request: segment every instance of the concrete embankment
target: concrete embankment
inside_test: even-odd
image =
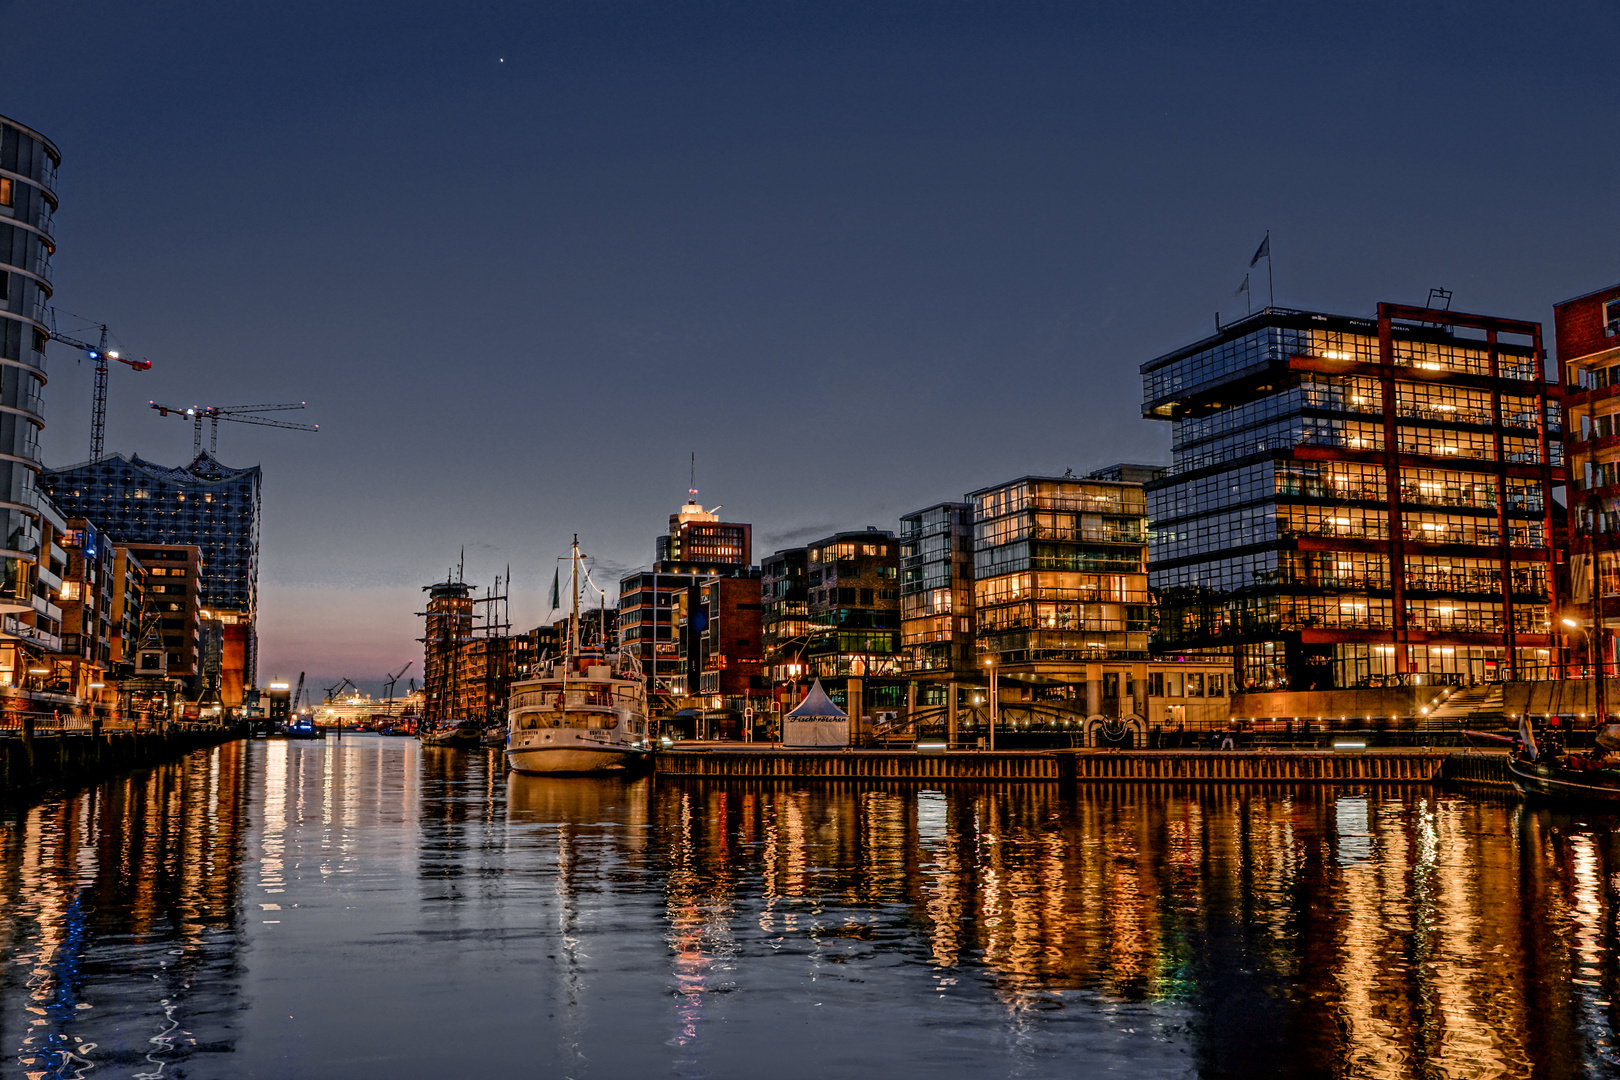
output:
[[[73,786],[90,783],[121,772],[170,761],[194,750],[212,747],[241,736],[237,729],[211,726],[148,731],[115,730],[96,733],[85,732],[15,733],[0,739],[0,797],[20,797],[45,787]]]
[[[654,770],[662,776],[753,779],[805,779],[937,782],[960,781],[1036,781],[1081,783],[1144,782],[1317,783],[1359,781],[1428,784],[1442,779],[1451,751],[1430,749],[1347,752],[1323,751],[1145,751],[1067,750],[926,754],[884,751],[731,750],[711,749],[665,751],[655,756]]]

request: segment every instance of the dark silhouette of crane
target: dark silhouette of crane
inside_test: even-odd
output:
[[[394,691],[398,680],[414,663],[414,659],[402,667],[399,672],[389,675],[385,682],[386,689],[384,696],[386,709],[391,716]]]
[[[305,672],[301,671],[299,677],[296,690],[293,697],[289,710],[289,717],[295,720],[303,691],[305,679]]]
[[[318,431],[318,425],[296,423],[262,417],[262,413],[304,409],[307,402],[234,406],[191,406],[183,408],[159,404],[154,401],[149,405],[165,416],[172,414],[194,421],[194,458],[202,453],[202,426],[205,419],[210,423],[209,449],[211,453],[217,449],[217,433],[219,420],[305,431]]]
[[[346,687],[352,687],[358,692],[358,686],[352,682],[349,678],[345,677],[339,683],[331,687],[324,688],[326,693],[325,704],[337,704],[336,695]]]
[[[90,457],[93,462],[103,457],[106,405],[109,369],[107,361],[112,360],[126,365],[135,370],[148,370],[152,365],[149,360],[129,360],[119,355],[118,351],[108,349],[108,327],[104,324],[100,325],[99,344],[91,344],[59,332],[54,327],[54,309],[52,309],[53,326],[48,335],[52,340],[75,347],[96,363],[93,402]]]

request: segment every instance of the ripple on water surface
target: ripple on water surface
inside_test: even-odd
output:
[[[0,992],[15,1074],[29,1077],[676,1076],[1196,1076],[1401,1077],[1588,1076],[1620,1073],[1615,1056],[1617,819],[1566,815],[1413,787],[1108,787],[1067,794],[1054,785],[891,788],[508,776],[498,754],[420,748],[413,740],[352,737],[318,743],[238,743],[5,816],[0,918],[9,976]]]

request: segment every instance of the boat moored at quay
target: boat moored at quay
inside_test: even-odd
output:
[[[620,667],[605,662],[600,654],[587,653],[553,664],[546,676],[512,684],[506,754],[514,771],[532,774],[607,772],[632,770],[646,763],[652,747],[648,732],[645,685],[633,663]]]
[[[617,772],[632,770],[647,762],[652,749],[648,726],[646,685],[638,661],[625,651],[611,658],[602,649],[581,649],[579,641],[579,597],[580,555],[577,535],[571,550],[572,616],[567,650],[562,660],[546,665],[539,677],[511,684],[505,754],[512,769],[520,773],[539,774]]]

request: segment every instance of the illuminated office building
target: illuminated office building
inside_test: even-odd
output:
[[[1142,365],[1145,416],[1172,424],[1174,464],[1167,475],[1146,485],[1152,524],[1150,582],[1157,599],[1156,650],[1184,654],[1205,650],[1231,653],[1240,688],[1305,690],[1368,685],[1544,678],[1555,669],[1549,620],[1556,603],[1553,487],[1562,481],[1559,413],[1545,368],[1539,323],[1380,303],[1376,320],[1271,308]]]

